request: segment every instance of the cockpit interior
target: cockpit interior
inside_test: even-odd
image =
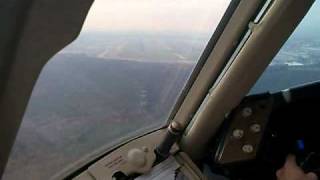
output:
[[[221,14],[219,21],[201,51],[196,63],[186,75],[176,98],[171,95],[161,96],[157,106],[150,105],[151,100],[155,100],[158,96],[149,97],[149,91],[162,88],[168,92],[176,83],[166,86],[165,80],[156,79],[154,73],[163,71],[163,75],[173,74],[168,69],[175,65],[171,62],[165,62],[166,66],[155,62],[141,66],[143,60],[124,60],[126,56],[120,56],[120,50],[126,49],[129,43],[125,37],[120,47],[107,49],[98,55],[101,59],[119,57],[121,61],[120,65],[115,65],[116,61],[107,60],[110,66],[101,65],[91,73],[98,71],[116,71],[123,76],[112,81],[107,81],[108,77],[100,78],[107,86],[119,86],[119,90],[105,90],[92,84],[88,86],[109,98],[116,92],[121,93],[116,101],[125,104],[131,100],[124,95],[123,88],[133,95],[139,87],[134,85],[148,79],[148,89],[139,90],[139,104],[135,105],[137,114],[151,109],[159,113],[162,105],[172,101],[164,123],[147,123],[153,125],[134,133],[123,135],[110,145],[110,140],[101,138],[101,142],[109,145],[98,148],[92,145],[94,150],[69,164],[59,163],[60,170],[49,177],[33,175],[30,179],[116,180],[158,180],[162,179],[217,180],[270,180],[275,179],[286,180],[280,177],[288,157],[293,157],[298,168],[305,174],[312,173],[320,179],[320,148],[318,126],[320,99],[320,61],[320,37],[307,39],[309,31],[301,31],[294,46],[286,46],[287,41],[295,37],[295,32],[313,12],[312,20],[306,24],[316,37],[320,31],[320,0],[231,0]],[[38,140],[34,139],[33,144],[19,139],[18,130],[23,128],[23,119],[32,93],[43,93],[44,89],[38,90],[35,86],[41,72],[49,59],[78,38],[91,6],[96,2],[92,0],[34,0],[30,1],[2,0],[0,6],[0,180],[24,179],[24,172],[37,175],[37,168],[24,170],[17,168],[11,171],[5,169],[15,165],[19,167],[29,166],[24,153],[28,150],[28,146],[16,146],[22,151],[15,151],[22,161],[9,161],[15,143],[22,142],[35,147],[31,152],[42,151],[34,145]],[[132,119],[138,119],[128,109],[120,112],[128,115],[128,120],[117,120],[118,115],[101,107],[92,107],[95,113],[106,112],[120,126],[137,126]],[[189,53],[197,48],[187,48],[186,41],[181,41],[181,54],[174,53],[176,58],[180,58],[180,66],[185,69],[189,63],[182,52]],[[136,69],[135,75],[140,73],[137,81],[129,80],[123,84],[130,84],[124,88],[116,83],[132,69]],[[63,87],[53,85],[58,79],[48,79],[48,89],[58,89],[62,98],[66,99]],[[102,132],[118,132],[110,122],[100,121]],[[82,148],[64,144],[62,149],[70,150],[70,154],[66,156],[57,156],[52,159],[66,158]],[[79,126],[77,133],[86,132],[81,137],[81,143],[91,142],[85,136],[94,132]],[[159,46],[146,45],[142,48],[160,52],[162,45],[175,37],[170,36]],[[91,103],[92,98],[81,96],[73,98],[82,102],[73,109],[81,108],[82,104]],[[45,100],[41,100],[36,109],[50,112],[50,107]],[[102,39],[107,42],[119,40],[116,36],[116,28],[109,38]],[[51,144],[46,145],[48,149],[54,149],[54,139],[47,130],[48,135]],[[92,66],[73,66],[79,73]],[[78,73],[67,73],[61,68],[57,72],[67,77]],[[31,129],[27,133],[40,132],[37,127],[27,123]],[[153,27],[162,28],[164,22],[157,22],[153,19]],[[143,50],[138,51],[126,50],[130,55],[137,53],[142,58]],[[279,66],[276,57],[290,59]],[[52,162],[45,160],[38,164],[43,167],[50,166]],[[136,63],[128,68],[116,69],[132,61]],[[161,12],[166,8],[170,9],[172,1],[170,5],[153,9]],[[258,91],[262,81],[271,85]],[[107,17],[115,21],[109,24],[116,26],[119,17]],[[103,103],[105,97],[99,95],[94,101]],[[193,17],[183,14],[190,26]],[[111,3],[105,10],[111,11],[122,6],[113,7]],[[38,120],[44,127],[57,126]],[[300,83],[299,78],[303,75],[310,79]],[[205,1],[204,7],[219,1]],[[85,79],[90,76],[77,75],[78,79]],[[56,99],[45,95],[49,103]],[[131,44],[132,48],[143,44],[139,40],[138,44]],[[105,102],[105,106],[113,106],[113,102]],[[69,48],[69,57],[76,52]],[[120,13],[132,13],[129,6],[128,10]],[[177,74],[168,79],[179,79]],[[120,25],[129,28],[130,22],[128,18],[127,25]],[[279,55],[283,48],[290,49]],[[74,60],[79,57],[88,55],[74,55]],[[124,106],[118,105],[113,109],[120,109]],[[90,94],[88,90],[83,90],[83,94]],[[140,37],[146,34],[136,32]],[[74,119],[71,126],[77,126]],[[179,35],[185,39],[189,35]],[[82,88],[74,88],[75,93]],[[294,84],[287,83],[291,81],[299,82]],[[314,43],[303,46],[305,42]],[[153,40],[151,45],[160,41]],[[174,46],[166,47],[171,51]],[[302,68],[308,66],[308,72]],[[57,131],[60,135],[65,130]],[[44,156],[51,156],[43,151]],[[146,74],[141,73],[149,68]],[[157,115],[149,119],[157,119]],[[139,26],[145,25],[139,21]],[[280,87],[272,89],[273,85]],[[69,134],[66,139],[73,137]],[[294,58],[301,58],[297,62]],[[277,78],[268,78],[272,75]],[[99,134],[93,137],[98,138]]]

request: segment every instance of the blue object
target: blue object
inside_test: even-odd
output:
[[[304,141],[302,139],[298,139],[300,140],[297,140],[296,144],[297,143],[298,150],[300,151],[304,151],[305,147]]]

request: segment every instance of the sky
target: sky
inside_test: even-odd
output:
[[[315,0],[315,1],[311,8],[307,14],[299,25],[294,34],[297,36],[301,36],[304,37],[308,36],[314,38],[320,38],[320,0]]]
[[[126,32],[135,31],[158,32],[196,32],[207,33],[213,30],[218,24],[226,9],[230,2],[230,0],[95,0],[95,1],[90,10],[84,25],[83,31],[112,31],[120,32],[122,31]]]

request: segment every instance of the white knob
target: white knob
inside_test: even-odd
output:
[[[137,148],[136,148],[129,150],[129,151],[127,155],[128,161],[128,162],[133,165],[135,166],[142,167],[146,164],[146,153],[141,150]]]

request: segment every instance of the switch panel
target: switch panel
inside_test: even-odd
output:
[[[214,157],[216,163],[221,165],[239,162],[252,160],[256,158],[260,143],[263,137],[265,128],[268,122],[268,119],[272,109],[273,100],[269,94],[265,94],[262,96],[260,95],[245,99],[229,116],[226,120],[226,128],[223,129],[219,141]]]

